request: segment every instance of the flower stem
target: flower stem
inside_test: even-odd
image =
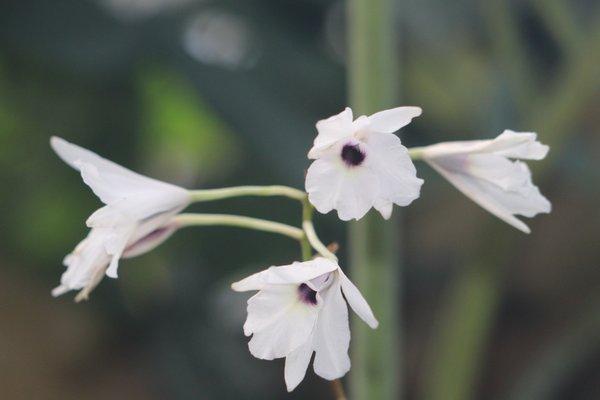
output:
[[[357,222],[350,224],[349,244],[352,278],[371,305],[381,321],[380,328],[373,332],[364,324],[355,319],[351,349],[353,369],[350,374],[351,397],[357,399],[402,399],[402,362],[401,296],[402,278],[400,256],[401,247],[399,210],[396,209],[390,221],[385,221],[378,215],[372,212]],[[380,110],[397,106],[399,66],[397,56],[398,47],[396,41],[398,37],[396,4],[402,3],[392,0],[349,0],[347,8],[348,16],[348,63],[350,103],[358,115],[367,115]]]
[[[302,201],[303,207],[303,218],[302,225],[305,236],[307,241],[318,253],[324,257],[337,261],[336,255],[331,252],[321,241],[315,231],[314,226],[312,220],[312,215],[313,211],[312,206],[306,198]]]
[[[347,399],[342,383],[340,379],[336,379],[332,381],[331,382],[331,386],[334,396],[335,400],[347,400]]]
[[[192,226],[231,226],[250,229],[267,232],[275,233],[283,235],[299,241],[303,240],[305,236],[304,232],[299,228],[277,222],[243,216],[222,214],[198,214],[184,213],[174,217],[173,221],[181,227]]]
[[[198,202],[211,201],[244,196],[259,196],[263,197],[272,196],[280,196],[302,201],[306,197],[306,193],[300,190],[291,187],[278,185],[274,185],[272,186],[241,186],[215,189],[193,190],[189,192],[193,202]]]

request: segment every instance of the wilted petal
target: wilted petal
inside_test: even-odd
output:
[[[417,117],[422,114],[422,109],[418,107],[399,107],[382,111],[381,111],[369,116],[371,130],[384,133],[392,133],[409,124],[413,118]]]
[[[331,380],[339,378],[346,374],[350,368],[350,360],[348,354],[348,350],[350,339],[350,335],[347,306],[340,289],[340,282],[337,278],[333,283],[323,294],[323,307],[320,312],[315,333],[314,342],[315,356],[313,367],[316,374],[326,379]]]

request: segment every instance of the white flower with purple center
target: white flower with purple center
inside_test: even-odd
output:
[[[101,280],[105,274],[116,279],[119,259],[137,256],[153,249],[169,237],[178,228],[171,219],[190,203],[190,194],[185,189],[140,175],[101,157],[96,154],[57,137],[52,137],[51,142],[52,148],[67,164],[80,171],[84,181],[106,205],[95,212],[87,219],[87,226],[92,228],[88,235],[64,261],[67,270],[62,275],[60,284],[51,294],[58,296],[70,290],[83,290],[76,299],[86,299],[90,292]]]
[[[550,149],[538,141],[535,133],[506,130],[493,140],[477,140],[439,143],[416,150],[423,159],[458,189],[482,207],[507,223],[526,233],[530,232],[529,227],[513,215],[519,215],[532,217],[539,213],[549,213],[552,205],[532,182],[530,170],[525,163],[513,159],[542,160]]]
[[[401,107],[379,112],[369,116],[361,116],[354,120],[351,108],[347,108],[339,114],[316,123],[318,134],[307,157],[315,160],[308,169],[305,186],[311,203],[321,214],[336,209],[341,220],[361,219],[373,206],[386,219],[391,217],[393,205],[406,206],[418,197],[423,180],[416,177],[416,170],[406,149],[402,144],[400,138],[393,133],[408,124],[415,117],[421,115],[421,109],[417,107]]]
[[[350,368],[350,361],[348,353],[350,338],[347,304],[374,330],[378,325],[371,309],[357,288],[346,276],[336,262],[319,257],[307,262],[296,262],[290,265],[271,267],[231,285],[234,291],[247,291],[258,290],[258,293],[248,300],[248,316],[243,328],[246,336],[252,335],[249,345],[250,353],[260,359],[270,360],[285,357],[285,380],[288,391],[292,391],[303,379],[314,351],[313,367],[316,374],[328,380],[338,379],[347,373]]]

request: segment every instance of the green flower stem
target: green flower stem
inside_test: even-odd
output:
[[[193,226],[230,226],[280,234],[291,238],[300,241],[305,238],[304,232],[299,228],[277,222],[243,216],[220,214],[196,214],[184,213],[174,217],[173,221],[180,227]]]
[[[195,190],[190,191],[190,195],[193,202],[198,202],[211,201],[244,196],[258,196],[262,197],[275,196],[280,196],[302,201],[306,197],[306,193],[300,190],[290,187],[278,185],[271,186],[241,186],[215,189]]]
[[[309,241],[308,236],[304,230],[305,234],[300,243],[301,245],[302,255],[303,261],[309,261],[312,257],[312,247]],[[305,221],[312,221],[313,211],[312,206],[306,197],[302,201],[302,219],[303,225]],[[311,222],[311,227],[313,227]]]
[[[313,210],[311,205],[306,198],[302,201],[303,207],[303,220],[302,225],[305,236],[308,243],[321,255],[326,258],[328,258],[337,262],[337,258],[321,241],[315,231],[314,226],[312,220],[312,216]]]

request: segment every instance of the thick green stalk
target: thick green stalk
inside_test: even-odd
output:
[[[390,221],[386,221],[373,211],[358,222],[352,223],[350,227],[349,246],[351,259],[352,277],[371,305],[381,323],[377,331],[372,331],[363,323],[355,319],[351,352],[353,365],[350,377],[351,399],[399,399],[401,395],[401,361],[400,298],[401,278],[399,258],[400,252],[398,208]],[[394,0],[348,0],[349,91],[351,104],[356,114],[368,114],[397,105],[396,99],[398,95],[397,78],[398,73],[395,14]]]

